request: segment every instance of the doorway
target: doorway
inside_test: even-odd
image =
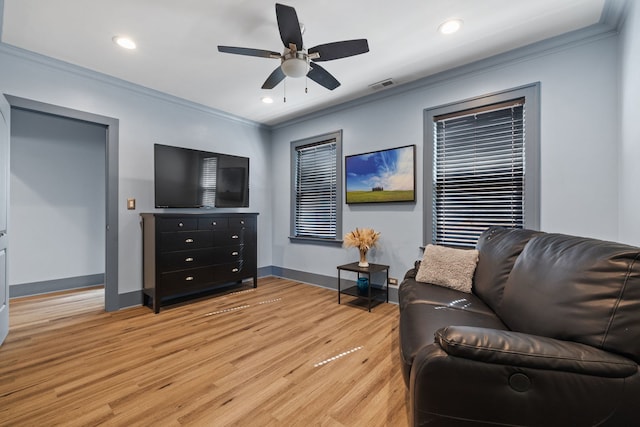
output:
[[[11,106],[12,110],[19,110],[47,115],[53,118],[69,119],[77,121],[89,126],[96,125],[104,129],[104,143],[105,175],[104,179],[105,189],[104,217],[103,224],[105,228],[104,243],[104,260],[105,311],[114,311],[120,308],[118,289],[118,205],[117,201],[118,189],[118,123],[117,119],[30,100],[7,95],[6,97]]]

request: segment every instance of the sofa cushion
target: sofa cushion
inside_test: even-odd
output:
[[[416,275],[416,281],[438,285],[469,293],[471,292],[473,276],[476,268],[478,257],[478,251],[474,249],[458,249],[429,244],[425,248],[423,258]]]
[[[404,309],[407,304],[416,303],[428,304],[473,312],[493,316],[494,312],[479,298],[475,295],[454,290],[449,288],[418,282],[414,280],[405,280],[400,285],[398,291],[398,298],[400,310]]]
[[[531,239],[518,258],[508,279],[497,314],[512,330],[565,340],[578,342],[622,354],[640,363],[640,248],[610,242],[558,234],[544,234]]]
[[[538,231],[523,229],[517,229],[498,227],[491,227],[481,234],[476,247],[479,251],[479,257],[474,276],[473,292],[477,295],[490,307],[495,311],[498,307],[502,298],[504,287],[515,262],[529,240],[533,237],[544,233]]]

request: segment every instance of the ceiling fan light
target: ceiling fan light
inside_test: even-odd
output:
[[[306,75],[308,71],[308,64],[306,60],[298,58],[290,58],[283,61],[281,65],[282,70],[285,75],[289,77],[298,78]]]

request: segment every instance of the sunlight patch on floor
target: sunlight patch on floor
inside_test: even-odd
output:
[[[226,295],[229,296],[241,294],[252,292],[254,292],[257,290],[254,288],[251,289],[242,290],[238,291],[230,292],[230,293]]]
[[[250,304],[247,304],[239,306],[211,312],[204,314],[205,317],[220,314],[231,312],[247,308],[249,308],[252,306]],[[274,298],[276,299],[267,300],[258,302],[256,305],[262,305],[281,301],[283,299],[281,298]]]
[[[204,314],[205,317],[235,311],[250,307],[250,305],[241,305],[243,306],[234,307],[221,310],[208,313]]]
[[[258,305],[267,304],[277,302],[282,300],[282,298],[277,298],[269,300],[259,302]]]
[[[354,348],[347,351],[341,353],[337,355],[326,359],[322,361],[315,364],[314,363],[314,367],[319,367],[346,356],[357,351],[362,349],[363,347],[364,346],[359,346]]]

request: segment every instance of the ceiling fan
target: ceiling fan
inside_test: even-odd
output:
[[[286,77],[298,78],[306,75],[310,79],[331,91],[341,85],[330,73],[320,66],[317,62],[334,60],[365,53],[369,51],[367,39],[357,39],[321,44],[308,49],[304,49],[301,28],[295,9],[292,7],[276,3],[276,15],[281,39],[284,45],[284,50],[282,54],[272,51],[257,49],[227,46],[218,46],[219,52],[276,59],[281,59],[281,64],[270,75],[263,84],[262,89],[272,89],[276,86]]]

